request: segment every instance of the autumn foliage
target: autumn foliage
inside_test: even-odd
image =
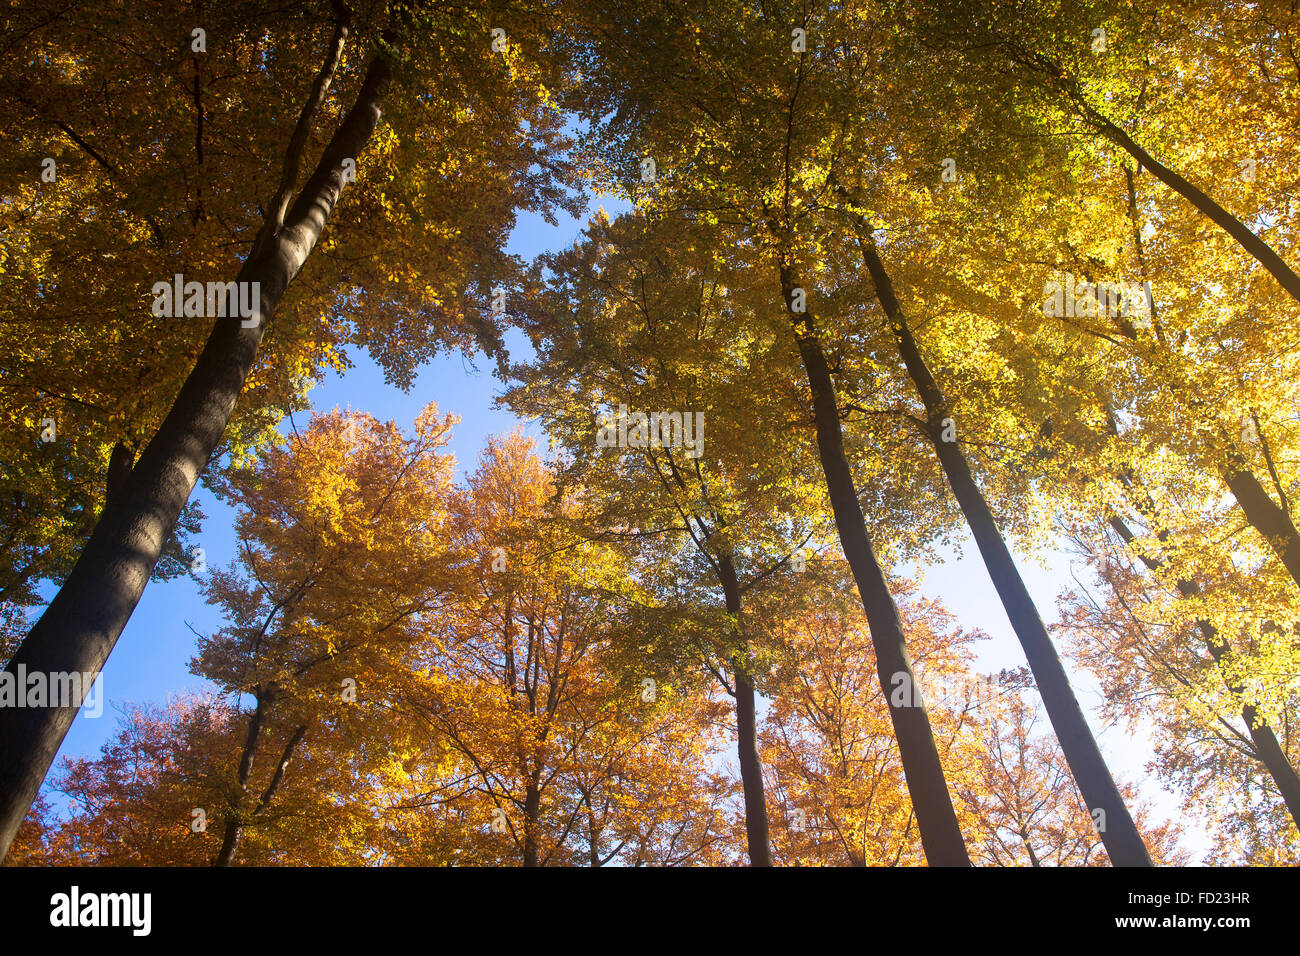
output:
[[[0,20],[0,656],[6,670],[100,670],[150,581],[183,578],[207,518],[190,496],[200,485],[232,510],[237,556],[192,585],[222,621],[195,639],[191,669],[204,690],[153,702],[119,702],[119,727],[99,753],[55,758],[79,703],[0,708],[0,855],[8,865],[1029,866],[1300,865],[1300,234],[1296,227],[1300,16],[1286,4],[1227,2],[635,2],[230,4],[193,12],[131,0],[77,5],[66,17],[14,5]],[[520,429],[481,438],[477,462],[457,462],[449,448],[463,408],[430,401],[412,423],[386,409],[311,411],[316,383],[363,361],[403,388],[444,352],[484,360]],[[256,315],[175,315],[150,307],[155,281],[185,278],[256,284]],[[527,261],[509,250],[516,225],[586,213],[576,235]],[[962,595],[930,591],[924,575],[963,548],[973,558]],[[1036,557],[1065,568],[1052,606],[1027,585]],[[1116,768],[1114,735],[1151,743],[1143,774]],[[957,616],[966,593],[987,594],[997,623]],[[1015,663],[988,667],[991,643]]]

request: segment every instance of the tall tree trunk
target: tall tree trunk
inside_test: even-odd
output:
[[[870,629],[880,684],[886,700],[928,865],[969,866],[970,861],[951,800],[928,717],[915,680],[898,612],[869,536],[843,447],[842,428],[833,381],[816,333],[813,313],[795,309],[796,275],[786,263],[779,270],[783,294],[811,391],[819,453],[840,541],[857,586]],[[894,692],[901,681],[902,694]]]
[[[1149,854],[1107,766],[1070,685],[1069,678],[994,519],[991,509],[974,479],[963,451],[955,440],[944,441],[944,432],[955,427],[949,416],[948,401],[923,360],[875,246],[869,238],[858,239],[880,303],[895,334],[907,371],[927,410],[927,432],[1025,654],[1066,760],[1091,813],[1103,812],[1098,829],[1114,866],[1151,866]]]
[[[771,867],[769,822],[766,805],[762,761],[757,738],[755,688],[742,657],[738,654],[731,663],[733,672],[738,736],[738,755],[744,798],[747,848],[751,866]],[[741,593],[733,562],[729,555],[723,554],[718,558],[718,573],[721,580],[728,613],[738,618],[741,611]]]
[[[751,679],[744,669],[744,662],[738,660],[733,663],[738,737],[738,753],[746,812],[745,819],[748,851],[751,866],[768,867],[772,865],[770,850],[769,826],[763,782],[763,769],[756,731],[755,689]]]
[[[223,842],[213,866],[220,867],[227,867],[232,866],[236,854],[242,841],[243,831],[243,826],[234,815],[227,818],[223,838]]]
[[[1258,713],[1253,704],[1243,703],[1241,714],[1255,748],[1256,757],[1273,779],[1296,826],[1300,829],[1300,776],[1287,757],[1272,728]],[[1123,519],[1113,514],[1108,522],[1127,546],[1134,549],[1146,567],[1154,572],[1165,564],[1163,557],[1148,555],[1137,548],[1134,534]],[[1198,617],[1197,626],[1212,657],[1221,665],[1229,658],[1230,648],[1209,620]],[[1201,588],[1196,581],[1179,578],[1175,584],[1182,597],[1192,598],[1201,595]],[[1227,689],[1237,697],[1243,696],[1244,686],[1227,681],[1225,674]],[[1167,540],[1168,532],[1162,529],[1157,536],[1161,542]]]
[[[264,231],[238,274],[237,282],[260,282],[260,313],[252,328],[245,328],[238,317],[219,319],[169,413],[123,485],[105,509],[70,575],[9,663],[11,672],[24,665],[29,672],[75,671],[97,675],[138,603],[162,548],[229,421],[269,319],[316,244],[343,188],[342,160],[358,157],[371,137],[380,115],[379,105],[391,79],[387,54],[381,52],[371,61],[357,97],[277,232]],[[9,708],[0,713],[0,858],[5,854],[79,708],[79,702],[62,708]]]

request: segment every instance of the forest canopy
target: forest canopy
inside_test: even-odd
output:
[[[816,0],[243,2],[197,7],[98,0],[0,12],[0,855],[8,865],[1003,866],[1300,865],[1300,239],[1300,14],[1288,3]],[[117,727],[98,752],[58,754],[86,696],[146,593],[166,582],[214,608],[221,626],[185,635],[198,691],[115,704]],[[364,370],[405,391],[446,355],[489,369],[496,391],[440,383],[411,422],[356,386],[347,410],[320,401],[322,380],[359,381]],[[982,664],[991,624],[956,612],[967,592],[988,594],[1011,667]],[[1106,729],[1150,742],[1147,761],[1119,771]],[[238,542],[229,564],[209,564],[201,544],[217,522]],[[924,575],[967,555],[958,593],[935,593]],[[493,435],[459,423],[492,406],[520,424]],[[1063,568],[1049,607],[1026,569]],[[478,458],[458,462],[450,444],[466,432]]]

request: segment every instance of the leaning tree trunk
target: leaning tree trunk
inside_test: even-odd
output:
[[[1066,759],[1114,866],[1151,866],[1149,854],[1099,749],[1071,687],[1067,673],[998,528],[993,515],[970,470],[965,454],[955,440],[944,440],[944,433],[952,428],[947,400],[922,358],[874,243],[860,237],[861,250],[878,298],[897,339],[906,369],[926,408],[928,434],[1024,652]]]
[[[1288,759],[1272,727],[1259,715],[1256,706],[1243,702],[1241,714],[1256,751],[1255,756],[1273,779],[1296,826],[1300,829],[1300,775]],[[1108,522],[1125,544],[1134,549],[1145,566],[1153,572],[1163,568],[1165,561],[1159,556],[1150,556],[1137,547],[1136,537],[1123,519],[1113,514]],[[1230,654],[1230,647],[1207,618],[1197,618],[1197,626],[1213,659],[1222,666]],[[1202,592],[1198,582],[1180,578],[1175,582],[1179,593],[1186,598],[1198,597]],[[1225,683],[1229,691],[1239,698],[1243,696],[1244,686],[1230,681],[1224,672]],[[1162,529],[1157,536],[1162,543],[1168,539],[1168,531]]]
[[[732,662],[738,738],[738,755],[744,799],[747,848],[751,866],[771,866],[769,822],[765,798],[762,761],[757,736],[755,687],[744,660],[738,655]],[[741,610],[741,594],[733,562],[725,553],[719,558],[718,573],[722,583],[728,613],[738,618]]]
[[[1266,243],[1239,219],[1231,214],[1205,192],[1152,156],[1124,130],[1085,101],[1077,90],[1067,89],[1067,93],[1079,108],[1082,115],[1100,134],[1125,151],[1163,183],[1185,199],[1199,212],[1220,227],[1265,268],[1293,298],[1300,302],[1300,276]]]
[[[967,866],[971,865],[951,800],[928,717],[915,680],[898,612],[869,536],[843,446],[842,429],[833,380],[815,330],[812,312],[795,310],[795,290],[799,285],[792,270],[783,264],[780,274],[783,293],[811,390],[818,447],[834,517],[844,554],[853,574],[867,618],[877,662],[878,677],[887,702],[928,865]]]
[[[380,115],[379,105],[390,82],[389,56],[381,51],[370,63],[357,98],[277,231],[264,229],[238,274],[237,282],[260,282],[259,317],[253,328],[245,328],[239,317],[219,319],[169,413],[118,492],[110,499],[71,573],[9,663],[8,670],[98,674],[139,601],[162,548],[229,421],[269,319],[316,244],[343,188],[343,160],[357,158],[372,136]],[[5,709],[0,715],[0,859],[6,853],[80,707],[78,702],[61,707]],[[328,59],[309,102],[320,100],[333,68]],[[336,64],[341,28],[331,58]],[[299,127],[310,113],[305,106]]]
[[[1294,581],[1300,587],[1300,535],[1290,515],[1272,499],[1253,472],[1231,465],[1222,470],[1224,480],[1238,502],[1247,520],[1265,540],[1278,556]]]

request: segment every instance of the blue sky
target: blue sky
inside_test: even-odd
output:
[[[78,716],[64,742],[60,755],[92,755],[117,732],[117,704],[166,701],[172,694],[209,689],[207,683],[189,672],[188,663],[195,650],[195,634],[216,631],[223,623],[217,609],[205,603],[194,579],[150,584],[104,669],[102,694],[107,698],[102,717]],[[360,409],[408,428],[431,399],[442,412],[461,417],[450,444],[462,473],[472,470],[488,437],[522,426],[526,434],[543,439],[535,423],[523,422],[493,404],[502,384],[492,376],[490,363],[480,361],[477,368],[461,355],[443,355],[425,367],[407,393],[385,383],[379,368],[362,352],[343,378],[332,374],[310,392],[314,408],[325,412],[335,407]],[[924,569],[922,593],[941,600],[965,628],[983,630],[992,638],[981,645],[977,666],[984,671],[1024,666],[1024,657],[973,543],[966,543],[964,556],[951,552],[945,562]],[[1150,742],[1122,727],[1105,727],[1094,713],[1100,696],[1092,676],[1072,671],[1076,691],[1115,775],[1138,784],[1142,797],[1153,805],[1157,819],[1180,816],[1176,798],[1147,780],[1144,764],[1150,757]],[[1045,620],[1054,621],[1059,590],[1071,584],[1069,556],[1052,552],[1041,562],[1018,556],[1018,564]],[[562,217],[554,228],[535,216],[522,217],[511,237],[509,251],[527,259],[543,251],[564,248],[576,240],[584,221]],[[234,559],[233,511],[201,488],[195,492],[207,517],[197,542],[204,548],[208,567],[224,567]],[[1197,859],[1209,842],[1196,827],[1183,842]],[[627,207],[606,201],[611,216]],[[297,425],[303,428],[311,413],[297,415]],[[1038,729],[1051,732],[1044,714]],[[517,347],[521,340],[516,334],[507,344]],[[916,568],[899,569],[915,576]]]
[[[98,719],[80,714],[65,739],[59,755],[92,755],[115,734],[119,718],[114,704],[163,702],[173,694],[214,689],[208,682],[190,673],[187,664],[197,648],[194,630],[207,635],[224,625],[218,609],[206,603],[193,576],[150,584],[103,670],[101,695],[107,700]],[[493,377],[491,362],[473,362],[458,354],[441,355],[424,367],[407,393],[385,382],[382,372],[366,353],[357,352],[351,355],[354,365],[342,376],[331,373],[310,392],[314,410],[328,411],[336,407],[363,410],[411,430],[418,414],[432,400],[442,412],[460,416],[449,446],[462,473],[472,471],[489,436],[503,434],[522,426],[526,434],[542,440],[541,429],[493,406],[502,382]],[[227,567],[237,555],[233,529],[234,511],[200,486],[194,493],[206,516],[195,544],[203,548],[207,567]],[[561,216],[559,226],[551,227],[538,216],[521,216],[509,242],[508,251],[525,258],[575,242],[585,220]],[[294,416],[300,430],[310,420],[310,411]],[[517,348],[522,336],[508,337],[507,344]],[[280,431],[290,431],[287,418]],[[618,208],[607,202],[612,216]]]

